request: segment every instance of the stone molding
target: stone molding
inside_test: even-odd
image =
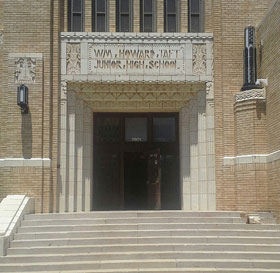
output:
[[[161,82],[165,83],[204,82],[213,81],[213,35],[206,33],[197,34],[191,33],[101,33],[84,32],[78,33],[63,32],[61,35],[61,79],[70,82],[100,82],[104,83],[117,82],[125,83],[129,82],[144,83],[154,83]]]
[[[188,40],[198,39],[197,43],[202,43],[200,42],[206,40],[213,39],[213,34],[211,33],[165,33],[164,32],[160,33],[147,33],[125,32],[61,32],[61,40],[80,42],[85,39],[93,41],[96,40],[102,40],[105,42],[118,39],[137,40],[137,42],[141,42],[141,41],[145,42],[149,41],[151,42],[155,42],[167,39],[177,42]]]
[[[50,168],[51,164],[51,159],[47,158],[33,158],[29,159],[19,158],[3,158],[5,159],[0,159],[0,168],[11,167],[33,167]]]
[[[173,84],[172,87],[167,84],[99,84],[86,83],[84,84],[68,84],[67,90],[68,94],[73,92],[80,98],[87,102],[90,107],[96,111],[127,110],[148,110],[152,109],[162,111],[180,110],[191,98],[197,95],[197,92],[201,91],[205,95],[205,83],[189,84],[188,85],[182,84]],[[62,89],[62,97],[64,91]]]
[[[242,91],[236,94],[235,97],[235,103],[247,101],[256,100],[266,100],[266,93],[265,89],[251,89],[253,90]]]
[[[223,160],[223,165],[226,166],[230,166],[242,164],[252,164],[256,163],[263,164],[269,163],[280,160],[280,150],[269,154],[264,154],[246,155],[242,155],[234,157],[224,157]]]

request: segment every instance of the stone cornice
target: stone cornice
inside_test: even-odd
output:
[[[86,40],[91,41],[99,40],[102,42],[106,42],[115,41],[120,39],[127,40],[136,40],[138,43],[142,41],[145,42],[150,42],[154,43],[156,41],[162,42],[162,40],[171,40],[172,42],[176,42],[176,39],[180,44],[180,41],[184,42],[188,40],[195,42],[196,39],[199,42],[204,42],[207,40],[213,40],[213,33],[145,33],[123,32],[62,32],[60,36],[62,41],[74,41],[78,42],[82,40]]]
[[[253,90],[242,91],[236,94],[235,97],[235,103],[247,101],[256,100],[266,100],[266,94],[265,89],[251,89]]]

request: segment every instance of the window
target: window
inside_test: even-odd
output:
[[[155,17],[156,11],[156,1],[154,0],[141,0],[140,3],[140,31],[143,32],[155,32],[156,30],[156,15]]]
[[[156,142],[165,142],[169,143],[177,141],[176,140],[176,122],[175,117],[157,117],[153,118],[153,141]]]
[[[74,32],[83,32],[84,30],[84,0],[69,0],[68,3],[68,27],[69,31]]]
[[[93,8],[93,25],[92,27],[93,31],[98,32],[105,32],[109,30],[108,25],[108,14],[108,2],[110,1],[106,0],[93,0],[92,6]]]
[[[125,141],[128,142],[145,142],[148,140],[147,133],[147,118],[125,118]]]
[[[133,0],[117,0],[116,3],[116,17],[117,31],[120,32],[128,32],[132,31],[133,27],[133,18],[132,14],[133,8],[132,2],[133,4]]]
[[[204,7],[203,0],[189,0],[189,32],[203,32],[204,30]]]
[[[164,4],[165,12],[165,20],[164,22],[165,32],[178,32],[179,30],[179,17],[180,5],[180,1],[178,0],[165,0],[165,6]]]

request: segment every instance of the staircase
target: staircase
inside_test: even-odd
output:
[[[280,228],[269,213],[262,213],[261,216],[266,224],[246,224],[245,219],[240,217],[240,212],[194,212],[172,211],[124,211],[122,212],[102,212],[55,214],[39,214],[26,216],[14,237],[6,257],[0,257],[0,272],[95,272],[128,273],[141,272],[150,273],[201,272],[205,273],[212,272],[232,273],[241,272],[280,272]]]

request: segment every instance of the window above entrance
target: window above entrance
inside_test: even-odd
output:
[[[147,128],[147,118],[125,118],[125,141],[128,142],[145,142],[148,140],[147,133],[148,133]]]

